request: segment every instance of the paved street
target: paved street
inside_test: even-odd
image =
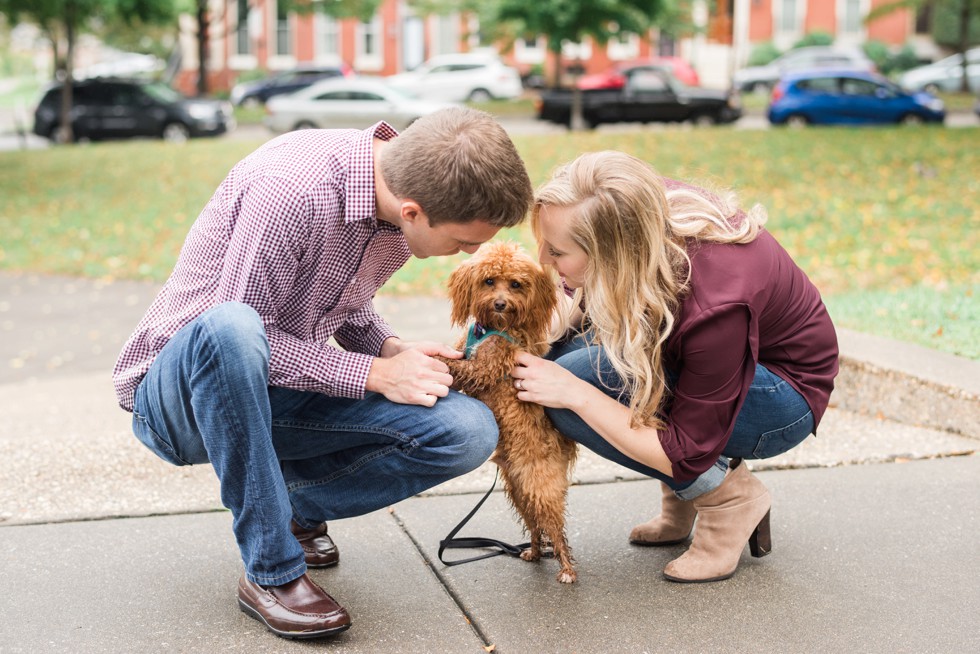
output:
[[[778,458],[752,464],[773,495],[773,554],[757,561],[744,554],[736,576],[718,584],[680,585],[664,581],[660,570],[684,548],[638,548],[626,543],[629,527],[657,513],[659,485],[583,451],[570,496],[568,530],[581,580],[571,588],[555,583],[556,565],[500,557],[450,568],[437,560],[438,541],[466,514],[493,480],[493,464],[383,511],[331,524],[343,558],[338,568],[313,572],[313,577],[349,608],[354,628],[318,647],[344,653],[411,652],[611,652],[963,652],[980,650],[979,614],[980,460],[974,419],[980,415],[980,364],[891,341],[841,331],[844,367],[835,399],[817,437]],[[0,566],[5,592],[0,600],[0,652],[301,652],[317,645],[279,640],[236,609],[234,589],[242,568],[213,474],[207,466],[173,468],[153,456],[130,435],[128,414],[116,407],[108,374],[117,351],[158,288],[155,284],[0,274]],[[405,338],[451,339],[444,299],[381,296],[377,306]],[[498,491],[461,534],[519,542],[521,530]],[[882,398],[898,398],[894,413]],[[943,407],[932,416],[922,406]]]

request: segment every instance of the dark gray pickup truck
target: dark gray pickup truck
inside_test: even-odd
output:
[[[662,69],[650,67],[631,70],[627,75],[625,84],[621,89],[581,90],[583,120],[588,127],[593,128],[604,123],[631,122],[678,122],[689,121],[699,124],[718,124],[735,122],[742,114],[740,98],[736,91],[723,91],[683,85]],[[543,90],[537,103],[537,119],[570,126],[573,90]]]

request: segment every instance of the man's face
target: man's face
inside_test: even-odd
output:
[[[409,220],[403,221],[401,228],[413,256],[422,259],[432,256],[444,256],[455,255],[461,251],[471,254],[475,253],[481,245],[494,237],[500,228],[478,219],[468,223],[443,223],[434,227],[430,226],[428,218],[424,213],[418,212]]]

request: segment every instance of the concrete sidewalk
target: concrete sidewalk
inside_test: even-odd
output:
[[[657,512],[658,484],[583,452],[570,498],[568,533],[577,558],[580,582],[570,587],[555,583],[556,564],[548,559],[535,565],[504,556],[449,569],[436,560],[437,543],[472,507],[494,478],[492,464],[385,511],[332,524],[331,530],[343,554],[340,567],[311,574],[350,610],[355,627],[335,639],[303,643],[280,640],[236,609],[235,586],[242,565],[209,467],[174,468],[155,458],[130,436],[128,415],[115,406],[108,373],[116,353],[157,290],[156,285],[0,275],[0,514],[0,578],[6,591],[0,601],[0,652],[306,651],[311,647],[340,652],[480,652],[493,645],[498,652],[615,652],[978,651],[980,602],[980,460],[977,451],[980,364],[862,335],[842,332],[843,382],[818,436],[779,458],[752,464],[773,494],[773,554],[757,561],[745,553],[736,577],[714,585],[677,585],[662,580],[661,569],[684,548],[637,548],[626,543],[629,528]],[[404,337],[449,340],[448,307],[441,299],[378,299],[379,309]],[[463,533],[517,542],[521,531],[501,494],[496,492]],[[924,405],[945,407],[922,419]]]

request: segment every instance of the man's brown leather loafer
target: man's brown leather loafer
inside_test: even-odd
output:
[[[291,531],[304,550],[306,565],[311,568],[322,568],[334,566],[339,562],[339,551],[327,532],[327,523],[323,522],[312,530],[305,530],[294,521],[290,521],[290,527]]]
[[[239,606],[243,612],[263,623],[270,631],[281,637],[293,639],[307,639],[333,635],[346,630],[351,626],[351,620],[346,610],[305,574],[297,579],[280,586],[263,587],[250,581],[243,575],[238,586]]]

